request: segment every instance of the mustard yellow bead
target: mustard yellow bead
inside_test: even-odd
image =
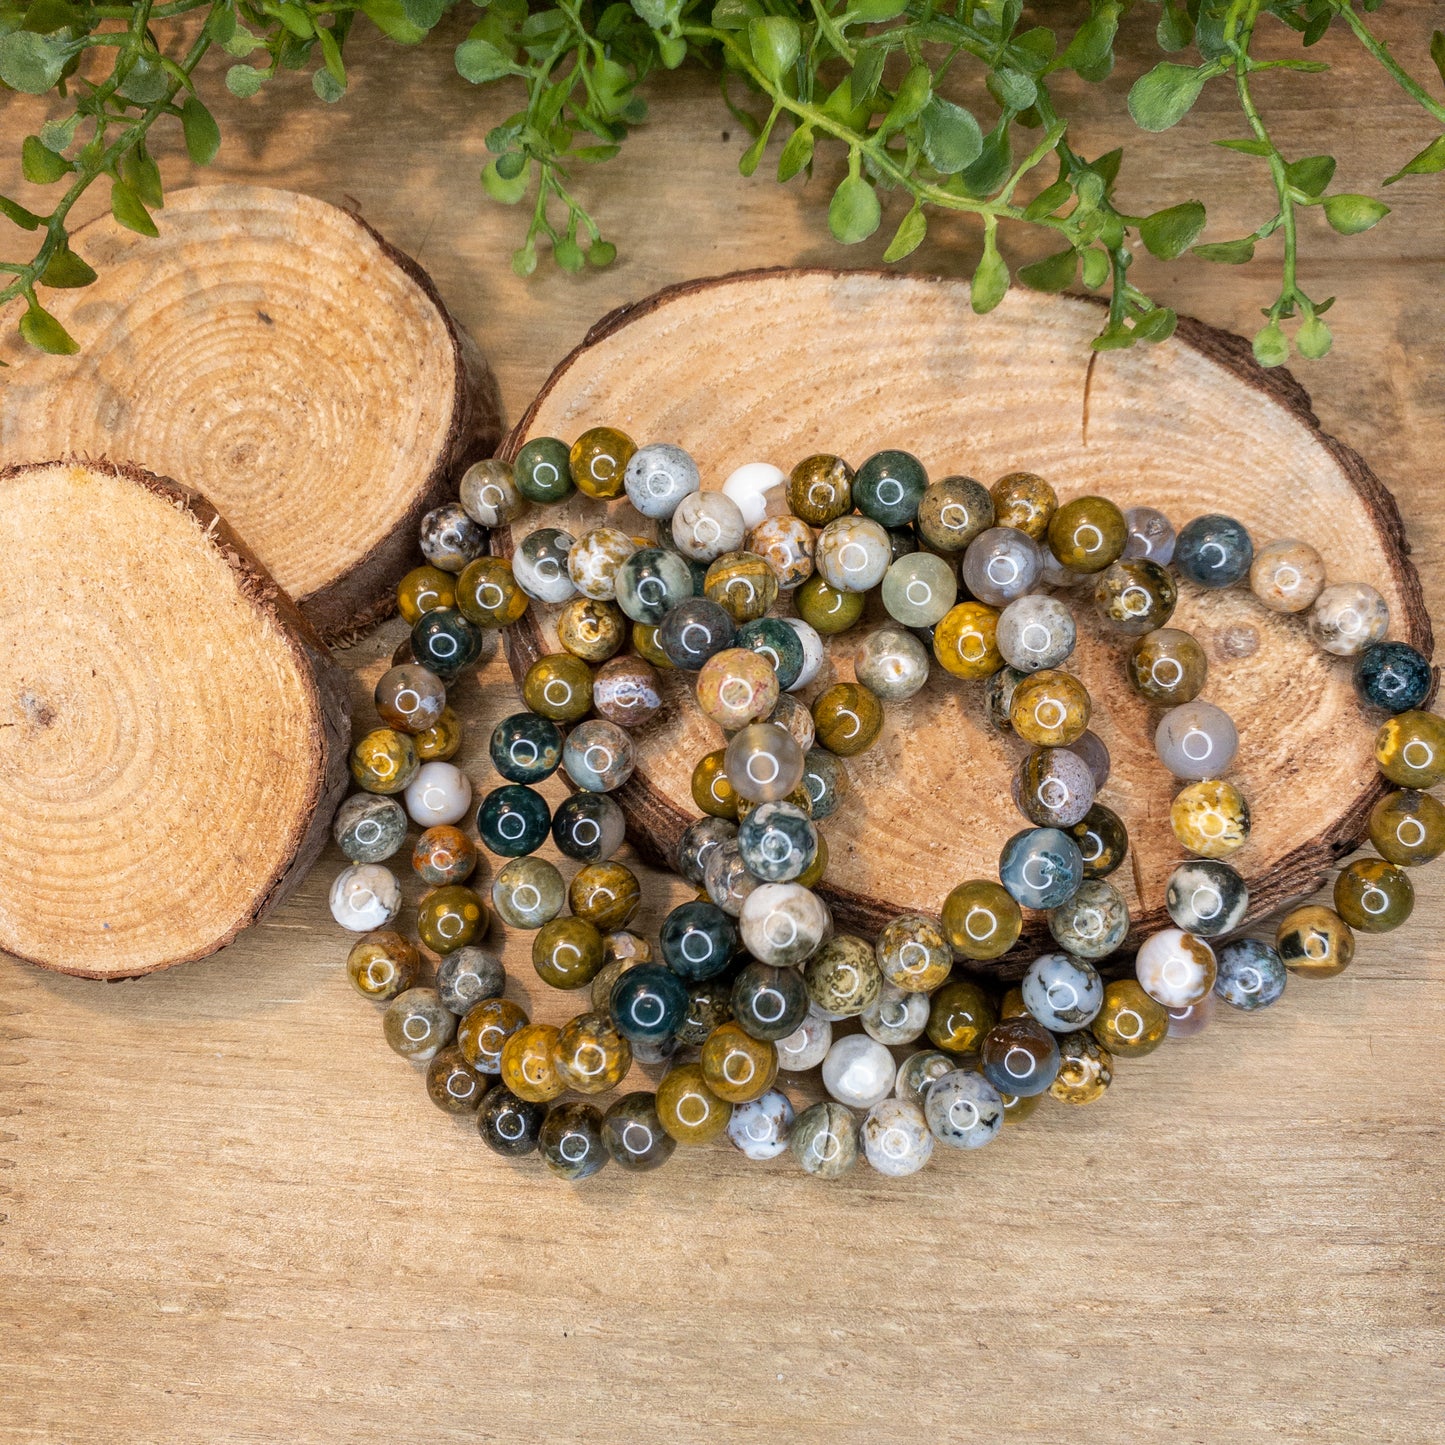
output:
[[[464,732],[464,724],[451,707],[447,706],[443,710],[441,716],[431,727],[416,735],[413,740],[418,759],[423,762],[451,760],[461,748]]]
[[[1303,905],[1288,912],[1277,927],[1276,947],[1285,965],[1290,971],[1305,977],[1322,978],[1336,975],[1348,967],[1354,956],[1354,936],[1348,924],[1332,909],[1319,905]]]
[[[711,816],[735,820],[738,816],[739,798],[724,770],[725,749],[718,749],[699,760],[692,774],[691,789],[694,802],[700,810]]]
[[[1094,1035],[1086,1031],[1078,1031],[1058,1038],[1061,1061],[1059,1071],[1049,1090],[1050,1095],[1061,1102],[1078,1105],[1090,1104],[1103,1095],[1112,1080],[1112,1058],[1108,1050],[1100,1044]]]
[[[589,922],[605,934],[624,928],[636,913],[641,904],[641,887],[636,875],[624,864],[613,861],[604,861],[585,865],[577,872],[568,888],[568,903],[573,915]]]
[[[991,960],[1008,951],[1019,938],[1022,927],[1022,912],[1017,902],[1000,884],[993,880],[967,880],[954,888],[945,901],[942,913],[942,924],[952,950],[958,956],[973,960]]]
[[[657,1087],[656,1104],[662,1129],[681,1145],[703,1144],[719,1138],[726,1130],[731,1117],[731,1107],[707,1085],[700,1063],[690,1063],[673,1068],[663,1078]]]
[[[852,757],[868,749],[878,739],[883,723],[883,708],[878,698],[869,688],[857,683],[838,683],[819,694],[812,707],[817,743],[836,756]]]
[[[676,666],[658,642],[659,627],[635,621],[632,626],[632,644],[636,653],[655,668],[672,669]]]
[[[559,642],[566,651],[591,664],[600,664],[612,658],[624,646],[629,634],[629,622],[615,602],[578,595],[568,602],[559,613],[556,624]]]
[[[1027,742],[1046,747],[1064,747],[1076,741],[1087,730],[1092,701],[1082,682],[1075,676],[1057,669],[1043,669],[1021,679],[1014,689],[1010,705],[1010,721],[1016,733]]]
[[[465,617],[482,627],[504,627],[516,622],[526,613],[530,599],[516,581],[510,563],[502,557],[484,556],[475,559],[464,568],[456,583],[457,606]]]
[[[1164,1041],[1168,1033],[1169,1015],[1166,1009],[1147,994],[1136,979],[1125,978],[1113,981],[1105,986],[1103,1004],[1090,1026],[1097,1041],[1112,1054],[1120,1056],[1139,1056],[1151,1052]]]
[[[547,1024],[527,1024],[508,1037],[501,1048],[500,1073],[503,1085],[520,1098],[533,1103],[546,1103],[560,1096],[568,1087],[557,1071],[554,1056],[559,1031],[557,1027]]]
[[[1335,909],[1350,927],[1357,930],[1376,933],[1390,931],[1405,922],[1414,907],[1414,888],[1407,874],[1391,863],[1371,858],[1362,858],[1352,862],[1337,875],[1333,892]]]
[[[1211,779],[1193,783],[1185,787],[1174,797],[1170,812],[1171,827],[1181,846],[1202,857],[1222,859],[1247,842],[1251,827],[1250,811],[1246,800],[1238,788],[1227,780]]]
[[[1047,529],[1049,546],[1061,566],[1071,571],[1090,574],[1101,571],[1121,556],[1128,539],[1128,527],[1123,515],[1117,506],[1102,497],[1086,496],[1061,504],[1050,520]]]
[[[588,496],[600,500],[612,500],[623,495],[626,468],[636,449],[635,444],[624,432],[606,426],[593,428],[583,433],[572,445],[569,455],[569,464],[572,477],[578,489]]]
[[[935,657],[950,674],[967,680],[980,680],[991,676],[1003,666],[1003,659],[997,645],[998,610],[979,602],[970,601],[957,604],[949,610],[937,624],[934,631],[933,646]]]
[[[700,1060],[704,1081],[714,1094],[728,1103],[746,1103],[758,1098],[770,1088],[776,1078],[779,1066],[777,1050],[774,1043],[751,1038],[737,1022],[729,1021],[714,1029],[702,1046]]]
[[[1036,541],[1042,540],[1058,505],[1057,493],[1045,479],[1029,472],[1012,472],[998,479],[990,490],[995,509],[995,526],[1010,527],[1024,532]]]
[[[602,1012],[589,1012],[577,1016],[560,1028],[554,1047],[553,1059],[559,1076],[567,1087],[584,1094],[601,1094],[617,1086],[631,1067],[632,1057],[630,1044],[618,1031],[610,1015]]]
[[[851,511],[853,507],[852,488],[854,472],[842,459],[835,456],[821,454],[808,457],[793,468],[788,485],[789,508],[795,517],[815,527],[821,527]]]
[[[1399,786],[1421,789],[1432,787],[1445,777],[1445,720],[1434,714],[1418,710],[1410,710],[1387,720],[1378,730],[1375,747],[1376,762],[1386,778]]]
[[[398,610],[408,625],[414,625],[425,612],[440,608],[456,607],[455,576],[427,563],[408,572],[397,587]]]
[[[539,657],[526,672],[522,688],[523,700],[531,711],[555,722],[573,722],[585,717],[592,706],[592,673],[585,662],[569,653],[555,653]]]

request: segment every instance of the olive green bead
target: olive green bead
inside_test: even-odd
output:
[[[1351,863],[1337,875],[1334,890],[1335,911],[1354,929],[1375,933],[1390,931],[1404,923],[1413,909],[1414,889],[1407,874],[1399,867],[1379,859],[1361,858]]]
[[[1128,538],[1128,526],[1120,509],[1107,499],[1096,496],[1084,496],[1062,504],[1050,519],[1047,531],[1049,546],[1061,566],[1071,571],[1090,574],[1102,571],[1121,556]]]
[[[558,653],[540,656],[527,671],[522,686],[523,701],[530,710],[555,722],[577,721],[586,716],[592,705],[592,672],[582,659],[569,653]]]
[[[857,683],[838,683],[820,693],[813,703],[812,711],[818,744],[837,756],[852,757],[866,750],[878,739],[883,723],[883,708],[878,698],[869,688]]]
[[[1445,850],[1445,808],[1431,794],[1411,789],[1402,789],[1386,795],[1372,809],[1369,820],[1369,836],[1374,847],[1388,862],[1400,866],[1413,866],[1429,862]]]
[[[815,575],[795,591],[795,604],[799,617],[824,636],[840,633],[855,625],[864,613],[865,595],[861,593],[841,591],[830,586],[819,575]]]
[[[589,984],[605,963],[603,937],[597,927],[583,919],[574,917],[558,917],[543,925],[536,933],[533,944],[533,966],[543,981],[558,989],[576,989]]]

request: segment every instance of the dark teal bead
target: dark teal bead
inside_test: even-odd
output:
[[[1388,641],[1367,648],[1357,659],[1354,668],[1354,685],[1361,700],[1367,704],[1397,714],[1421,707],[1429,694],[1432,681],[1432,666],[1422,653],[1405,643]]]
[[[480,842],[492,852],[508,858],[533,853],[547,838],[552,819],[546,800],[531,788],[516,784],[507,784],[494,789],[483,798],[477,809],[476,824]]]
[[[1247,577],[1254,555],[1252,541],[1245,527],[1233,518],[1219,514],[1207,514],[1186,524],[1178,533],[1173,560],[1175,567],[1189,579],[1204,587],[1221,588],[1232,585]]]
[[[1092,879],[1104,878],[1117,869],[1127,854],[1129,843],[1126,827],[1118,814],[1104,805],[1095,802],[1081,822],[1066,830],[1079,849],[1083,862],[1085,878]]]
[[[610,1008],[619,1033],[632,1042],[653,1042],[674,1036],[687,1017],[689,997],[686,985],[676,973],[662,964],[644,963],[626,970],[615,982],[610,998]]]
[[[777,673],[780,691],[786,691],[792,687],[801,673],[805,659],[803,645],[796,630],[778,618],[764,617],[745,624],[737,630],[733,646],[753,651],[766,658]]]
[[[547,1114],[547,1105],[523,1100],[501,1085],[495,1085],[485,1094],[477,1115],[477,1127],[483,1142],[496,1153],[509,1158],[523,1157],[536,1149],[541,1129]]]
[[[601,1112],[593,1105],[581,1102],[552,1104],[540,1131],[539,1144],[543,1159],[551,1170],[564,1179],[575,1181],[590,1177],[604,1167],[610,1157],[603,1140]]]
[[[896,528],[911,523],[917,515],[919,503],[928,485],[927,475],[920,461],[909,453],[899,450],[885,450],[871,456],[857,469],[852,486],[853,501],[859,511],[887,528]]]
[[[416,661],[445,682],[453,679],[480,656],[483,644],[482,631],[455,608],[439,608],[423,614],[413,627],[410,640],[412,654]]]
[[[739,973],[733,985],[731,1000],[733,1014],[740,1027],[752,1038],[773,1042],[786,1038],[801,1025],[808,1012],[809,998],[803,975],[797,967],[777,967],[754,960],[749,962]]]
[[[681,978],[690,983],[703,981],[716,977],[728,968],[739,948],[739,932],[735,921],[720,908],[708,901],[694,900],[683,904],[671,911],[662,923],[659,939],[660,950],[663,960]]]
[[[514,478],[518,490],[527,500],[543,504],[561,501],[575,490],[570,468],[569,447],[557,438],[541,437],[527,442],[521,449],[514,464]]]
[[[490,742],[490,756],[496,771],[510,782],[530,784],[542,781],[553,774],[561,762],[564,740],[561,732],[554,722],[531,712],[520,712],[503,719],[494,728]]]
[[[694,577],[685,559],[678,554],[658,547],[644,547],[633,553],[617,570],[615,586],[617,604],[628,618],[645,625],[658,626],[674,607],[694,596]]]
[[[657,644],[677,668],[690,671],[697,671],[715,654],[733,646],[737,629],[731,617],[721,605],[709,598],[699,596],[682,601],[668,612],[658,627]]]
[[[611,857],[625,840],[625,818],[618,804],[606,793],[584,791],[571,795],[558,806],[553,820],[552,835],[557,848],[567,857],[583,863],[601,862]]]

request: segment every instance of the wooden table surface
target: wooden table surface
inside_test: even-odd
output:
[[[1206,1035],[1123,1065],[1108,1098],[1085,1111],[1049,1107],[981,1155],[941,1154],[921,1176],[889,1182],[864,1167],[830,1187],[715,1146],[636,1179],[613,1167],[581,1187],[559,1184],[533,1159],[509,1167],[428,1104],[415,1071],[385,1049],[376,1014],[350,991],[324,897],[340,856],[332,849],[290,904],[217,958],[130,984],[97,986],[0,961],[0,1441],[670,1441],[775,1439],[1049,1441],[1439,1440],[1442,1428],[1442,1008],[1445,1004],[1445,873],[1423,871],[1415,917],[1330,983],[1293,982],[1279,1007],[1255,1019],[1224,1010]],[[221,104],[225,146],[208,177],[287,185],[352,205],[420,261],[491,357],[512,417],[593,319],[674,280],[764,263],[876,262],[890,230],[842,257],[825,235],[826,174],[804,187],[738,177],[738,132],[707,83],[669,77],[653,89],[653,117],[613,164],[579,182],[623,252],[613,270],[516,280],[507,263],[520,217],[480,197],[483,136],[510,103],[464,85],[439,43],[404,58],[382,45],[357,46],[348,101],[323,108],[303,76],[281,80],[279,101]],[[1445,537],[1438,499],[1445,338],[1439,180],[1393,187],[1394,214],[1370,237],[1344,242],[1308,217],[1306,287],[1337,296],[1335,356],[1302,370],[1325,425],[1358,448],[1399,496],[1436,615]],[[1376,75],[1348,62],[1326,87],[1279,78],[1268,89],[1275,132],[1290,155],[1335,148],[1345,189],[1365,189],[1430,137],[1427,122]],[[1195,115],[1122,173],[1136,210],[1199,194],[1226,236],[1255,225],[1264,195],[1224,194],[1254,163],[1207,147],[1206,137],[1239,131],[1211,91]],[[1140,260],[1138,275],[1178,308],[1250,333],[1272,286],[1272,262],[1212,269]],[[1119,72],[1080,130],[1090,154],[1135,137],[1119,114],[1154,12],[1143,7]],[[474,763],[491,721],[516,705],[500,659],[463,696]],[[962,222],[940,225],[911,266],[966,275],[976,254],[976,232]],[[0,191],[24,197],[15,152],[42,108],[7,96]],[[1384,29],[1418,63],[1437,4],[1393,5]],[[352,651],[358,713],[400,630],[395,622]],[[655,926],[679,885],[647,875],[645,926]],[[512,934],[503,955],[529,994],[528,938]],[[173,148],[162,156],[170,185],[193,179]]]

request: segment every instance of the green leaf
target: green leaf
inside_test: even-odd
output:
[[[156,225],[138,195],[125,183],[117,180],[112,183],[111,196],[111,208],[114,218],[123,226],[142,235],[155,237],[159,234]]]
[[[1332,228],[1341,234],[1352,235],[1370,229],[1389,213],[1390,208],[1383,203],[1370,197],[1357,194],[1337,194],[1325,198],[1323,204],[1327,220]]]
[[[275,7],[274,12],[281,23],[290,33],[301,39],[311,39],[314,35],[314,27],[306,10],[291,0],[285,0]],[[403,8],[405,12],[409,7],[404,3]]]
[[[529,179],[529,170],[525,168],[517,175],[509,177],[501,174],[498,168],[498,162],[494,159],[481,172],[482,185],[489,196],[503,204],[514,204],[521,200],[526,192]]]
[[[182,105],[181,116],[184,138],[189,155],[195,164],[205,166],[211,164],[219,149],[221,137],[219,127],[211,113],[197,97],[189,96]]]
[[[1306,196],[1313,198],[1322,195],[1333,176],[1336,168],[1336,161],[1332,156],[1320,155],[1303,158],[1285,165],[1285,173],[1288,184]]]
[[[1193,37],[1194,24],[1186,6],[1173,4],[1173,0],[1165,0],[1160,19],[1156,28],[1156,38],[1160,48],[1168,52],[1174,52],[1187,48]]]
[[[1083,284],[1090,290],[1096,289],[1104,284],[1110,273],[1109,257],[1105,251],[1097,247],[1090,247],[1083,255],[1082,276]]]
[[[973,276],[971,286],[971,307],[976,314],[985,314],[996,308],[1007,292],[1010,282],[1008,267],[999,254],[993,232],[989,230],[985,236],[984,250]]]
[[[887,123],[890,128],[900,128],[910,123],[921,114],[932,94],[932,74],[928,67],[920,64],[912,67],[899,87],[887,116]]]
[[[1178,123],[1195,103],[1206,81],[1219,72],[1215,66],[1188,67],[1164,60],[1136,80],[1128,95],[1128,106],[1131,116],[1142,129],[1152,132],[1163,131]]]
[[[474,38],[460,42],[455,53],[455,64],[457,72],[466,80],[474,84],[484,84],[511,74],[515,68],[511,59],[493,44],[485,39]]]
[[[800,126],[789,138],[779,159],[777,176],[780,182],[787,182],[811,164],[814,148],[814,135],[808,126]]]
[[[263,41],[243,28],[238,27],[229,40],[222,45],[222,49],[234,58],[244,58],[254,50],[264,45]]]
[[[312,74],[312,85],[313,91],[319,99],[328,104],[335,104],[344,98],[347,87],[328,70],[322,67]]]
[[[609,117],[622,114],[628,107],[634,78],[623,65],[607,56],[595,61],[593,68],[593,85],[604,114]]]
[[[1165,341],[1174,334],[1177,324],[1177,315],[1172,309],[1165,307],[1157,307],[1138,318],[1134,324],[1133,331],[1136,339],[1157,343]]]
[[[839,184],[830,202],[828,216],[830,229],[837,240],[845,244],[853,244],[866,239],[877,230],[881,219],[881,206],[873,187],[859,175],[849,175]]]
[[[1112,6],[1105,6],[1096,11],[1077,31],[1066,48],[1061,59],[1062,65],[1073,69],[1085,79],[1094,82],[1104,80],[1111,71],[1113,61],[1112,48],[1118,26],[1118,10]]]
[[[498,157],[495,163],[498,176],[505,180],[513,180],[528,171],[528,157],[526,152],[519,150],[507,152]]]
[[[1144,218],[1139,227],[1141,238],[1150,252],[1160,259],[1171,260],[1180,256],[1197,238],[1204,228],[1206,217],[1205,207],[1197,201],[1189,201],[1166,209]]]
[[[1216,140],[1211,144],[1239,153],[1259,157],[1265,157],[1273,154],[1273,149],[1270,143],[1253,138],[1247,139],[1232,139]]]
[[[1270,322],[1258,332],[1253,341],[1253,350],[1255,358],[1260,365],[1267,368],[1282,365],[1287,361],[1289,353],[1288,341],[1282,328],[1275,322]]]
[[[60,79],[66,65],[79,48],[66,31],[56,34],[41,34],[26,30],[15,30],[0,37],[0,80],[15,90],[27,94],[40,95],[52,88]]]
[[[659,55],[666,69],[675,70],[681,66],[687,55],[687,41],[680,37],[660,37],[657,42]],[[597,247],[596,243],[588,253],[589,258]]]
[[[1104,180],[1106,192],[1111,189],[1117,180],[1123,155],[1122,146],[1103,154],[1089,164],[1092,171]]]
[[[42,124],[39,134],[41,144],[59,156],[73,144],[78,126],[83,117],[78,111],[64,120],[51,120]]]
[[[448,6],[451,0],[402,0],[403,15],[414,25],[424,31],[429,31],[437,25]]]
[[[907,8],[908,0],[854,0],[848,8],[857,19],[865,23],[881,23],[895,18],[903,13]]]
[[[35,231],[42,223],[42,218],[7,197],[0,195],[0,212],[14,224],[27,231]]]
[[[120,173],[123,180],[145,206],[163,209],[164,201],[160,172],[156,163],[142,147],[138,145],[130,150],[121,161]]]
[[[796,20],[786,16],[769,15],[751,20],[748,26],[749,46],[755,63],[764,76],[775,85],[780,83],[784,74],[792,68],[798,59],[801,47],[801,30]]]
[[[1384,185],[1392,184],[1409,175],[1437,173],[1445,169],[1445,135],[1434,140],[1415,156],[1399,171],[1385,180]]]
[[[78,343],[72,338],[59,321],[47,312],[32,299],[27,310],[20,320],[19,329],[22,336],[30,345],[43,352],[56,355],[68,355],[76,353],[79,349]]]
[[[1443,81],[1445,81],[1445,32],[1438,30],[1432,32],[1429,49],[1429,53]]]
[[[1075,281],[1078,265],[1078,255],[1071,247],[1044,259],[1021,268],[1018,274],[1019,280],[1030,289],[1053,293],[1061,292]]]
[[[921,112],[922,144],[924,154],[929,163],[942,174],[951,175],[963,170],[977,159],[982,149],[982,133],[976,120],[969,111],[937,95],[932,95]]]
[[[855,63],[851,72],[852,95],[855,105],[861,105],[872,99],[882,78],[887,52],[880,46],[860,46],[856,53]]]
[[[1195,245],[1191,253],[1206,261],[1224,264],[1245,264],[1253,259],[1255,248],[1255,241],[1253,237],[1246,237],[1241,239]]]
[[[1024,209],[1024,219],[1031,221],[1036,221],[1052,214],[1067,202],[1074,193],[1068,180],[1058,180],[1034,197]]]
[[[382,32],[395,42],[407,45],[420,43],[426,36],[426,32],[414,25],[405,15],[401,0],[362,0],[361,9]]]
[[[225,80],[227,88],[231,93],[241,98],[253,97],[261,88],[268,76],[265,70],[247,65],[234,65],[227,70]]]
[[[1136,337],[1133,331],[1123,326],[1115,326],[1111,324],[1092,340],[1090,349],[1099,352],[1131,348],[1135,343]]]
[[[1333,338],[1329,328],[1317,315],[1310,315],[1303,320],[1295,335],[1295,345],[1302,356],[1310,360],[1320,359],[1327,355],[1332,346]]]
[[[770,137],[770,127],[765,127],[739,159],[739,173],[745,177],[750,177],[755,173]]]
[[[56,289],[74,289],[84,287],[96,281],[97,275],[95,270],[66,246],[62,246],[51,257],[39,278],[39,284]]]
[[[164,98],[169,89],[169,81],[163,66],[142,54],[136,60],[120,88],[120,93],[128,99],[143,105],[148,105]]]
[[[680,18],[682,7],[682,0],[631,0],[631,8],[653,31],[660,31],[676,25]]]
[[[724,31],[736,31],[746,29],[751,19],[761,15],[761,7],[756,0],[718,0],[712,9],[711,20],[713,28]]]
[[[25,136],[21,152],[22,172],[26,180],[33,184],[44,185],[52,184],[71,172],[72,167],[66,160],[46,147],[37,136]]]
[[[1001,120],[985,138],[978,158],[960,173],[960,179],[967,194],[977,197],[989,196],[1000,187],[1012,169],[1012,153],[1009,126]]]
[[[883,257],[885,262],[894,262],[902,259],[915,250],[925,238],[927,229],[927,220],[921,209],[916,204],[902,220]]]
[[[1020,71],[1005,67],[990,71],[987,81],[987,88],[1000,107],[1017,112],[1027,109],[1037,98],[1037,86],[1031,78]]]
[[[347,83],[347,75],[339,44],[334,30],[322,27],[317,29],[317,37],[326,69],[336,82],[344,89]]]

